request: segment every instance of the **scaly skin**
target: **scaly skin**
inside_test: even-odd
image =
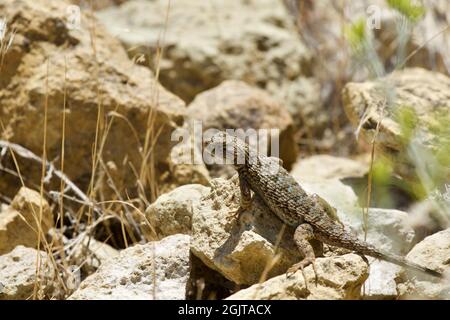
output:
[[[404,258],[378,249],[349,232],[345,228],[337,219],[331,207],[322,199],[315,195],[309,196],[295,179],[282,167],[279,159],[268,157],[254,153],[245,142],[224,132],[220,132],[212,137],[210,143],[212,148],[222,148],[224,154],[232,154],[234,161],[234,165],[239,175],[241,194],[241,211],[249,208],[251,204],[251,190],[261,198],[270,210],[274,213],[285,223],[296,228],[294,240],[304,259],[289,269],[288,273],[294,272],[312,263],[314,268],[314,251],[309,241],[314,238],[326,244],[348,249],[364,255],[375,257],[407,268],[417,270],[436,277],[444,277],[441,273],[408,261]],[[236,159],[245,159],[244,163],[238,163]]]

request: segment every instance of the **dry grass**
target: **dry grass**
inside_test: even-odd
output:
[[[120,222],[122,239],[126,248],[133,243],[142,243],[146,241],[137,220],[143,221],[156,236],[156,232],[144,214],[145,208],[159,196],[159,190],[155,165],[154,148],[162,128],[155,128],[156,112],[159,102],[159,90],[157,86],[160,72],[160,63],[163,55],[165,33],[169,20],[170,0],[167,9],[166,22],[156,56],[156,71],[153,88],[149,88],[153,93],[152,105],[147,116],[145,137],[142,145],[137,131],[125,116],[118,113],[117,109],[106,114],[104,110],[96,38],[96,23],[90,0],[90,10],[88,31],[90,36],[94,69],[93,76],[97,98],[97,114],[95,135],[93,143],[91,164],[92,168],[88,189],[85,193],[79,190],[74,197],[66,195],[67,187],[73,184],[64,176],[66,144],[71,142],[66,140],[66,121],[67,105],[70,95],[68,90],[67,73],[70,67],[65,56],[64,73],[64,90],[63,95],[60,167],[57,171],[47,159],[47,137],[49,98],[49,88],[48,79],[51,72],[51,58],[47,59],[47,76],[45,81],[44,124],[41,156],[32,155],[41,165],[41,177],[39,186],[33,186],[39,189],[42,201],[48,195],[52,199],[56,196],[58,201],[52,205],[58,207],[55,227],[61,237],[68,225],[72,228],[72,237],[67,243],[63,243],[60,237],[53,237],[49,243],[42,229],[43,203],[37,213],[31,205],[35,226],[27,222],[28,226],[38,235],[37,251],[42,250],[48,254],[53,268],[57,270],[55,282],[59,283],[60,290],[54,298],[61,299],[71,294],[77,285],[73,280],[81,269],[81,265],[74,268],[72,264],[73,254],[82,243],[85,237],[92,238],[95,230],[102,226],[108,229],[108,222],[112,219]],[[120,119],[126,122],[138,143],[141,162],[137,169],[129,162],[130,169],[134,170],[139,197],[135,199],[124,198],[123,191],[116,186],[103,157],[104,148],[115,119]],[[42,273],[47,262],[42,260],[40,254],[36,255],[36,278],[31,299],[46,299],[42,292]],[[16,31],[8,32],[6,21],[0,39],[0,73],[7,52],[11,46]],[[8,149],[15,166],[13,174],[18,177],[22,186],[27,186],[26,179],[22,175],[13,144]],[[54,174],[59,172],[60,183],[59,192],[46,190],[46,180],[50,171]],[[102,190],[106,181],[116,196],[109,200]],[[110,229],[107,240],[119,236]],[[76,213],[74,204],[81,204]],[[85,262],[91,253],[87,250]],[[6,127],[1,123],[4,133]],[[157,295],[155,286],[153,295]]]

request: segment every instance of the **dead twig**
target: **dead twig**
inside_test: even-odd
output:
[[[84,192],[80,189],[62,172],[56,169],[52,163],[46,160],[45,165],[47,173],[46,178],[47,182],[49,182],[51,176],[56,176],[62,181],[63,181],[67,189],[70,189],[78,198],[78,200],[92,208],[100,215],[102,214],[101,209],[93,202],[89,198]],[[38,156],[31,151],[27,149],[20,145],[3,140],[0,140],[0,147],[2,150],[1,154],[3,154],[3,150],[8,149],[12,150],[15,154],[23,158],[31,160],[43,166],[44,161]]]

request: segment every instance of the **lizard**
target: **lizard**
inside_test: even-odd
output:
[[[289,276],[300,269],[304,273],[304,268],[311,264],[317,277],[314,261],[316,257],[310,241],[316,239],[321,243],[351,250],[363,256],[369,256],[443,279],[443,274],[439,272],[409,261],[403,257],[377,248],[365,241],[360,239],[346,228],[337,218],[336,211],[322,198],[317,195],[308,195],[293,176],[283,167],[281,159],[258,154],[244,141],[235,136],[222,131],[219,131],[210,138],[207,146],[208,150],[220,150],[221,154],[232,156],[232,163],[238,174],[239,188],[241,193],[239,208],[236,215],[251,208],[253,198],[252,193],[262,199],[265,205],[284,223],[295,228],[293,239],[303,259],[289,268],[285,274]]]

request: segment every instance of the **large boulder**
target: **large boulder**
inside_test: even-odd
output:
[[[8,30],[15,30],[15,36],[4,58],[0,83],[0,117],[4,126],[0,137],[22,145],[39,156],[43,154],[44,132],[46,127],[46,147],[48,160],[55,160],[54,165],[59,168],[63,135],[62,122],[65,113],[65,149],[64,172],[83,189],[87,189],[93,173],[105,193],[112,192],[108,185],[115,184],[115,190],[123,191],[122,196],[136,188],[136,169],[142,179],[147,180],[144,168],[156,168],[152,175],[156,186],[162,172],[167,171],[167,158],[174,143],[170,141],[170,133],[183,123],[184,102],[161,87],[150,70],[134,64],[128,57],[120,42],[110,35],[89,15],[81,13],[81,25],[77,28],[68,20],[67,11],[70,2],[45,0],[2,0],[0,4],[2,15],[9,18]],[[40,182],[40,164],[36,167],[19,157],[21,174],[31,181]],[[6,189],[10,195],[16,191],[12,186],[17,186],[17,181],[2,172],[1,189]],[[4,159],[4,163],[15,169],[12,159]],[[96,154],[96,161],[93,165],[93,154]],[[116,168],[106,174],[110,167]]]
[[[79,287],[68,299],[74,300],[131,299],[155,300],[164,299],[186,299],[186,288],[190,270],[189,255],[190,236],[185,235],[172,235],[158,242],[151,242],[144,245],[137,245],[121,251],[119,257],[113,257],[104,262],[96,272],[84,280]]]
[[[305,300],[353,300],[361,298],[361,287],[368,275],[368,266],[360,256],[353,254],[327,258],[318,258],[316,262],[316,269],[317,273],[315,273],[311,265],[304,269],[304,274],[300,271],[289,277],[282,275],[278,276],[259,284],[256,284],[246,289],[242,290],[226,298],[232,300]]]
[[[211,180],[211,189],[208,195],[200,199],[199,205],[193,207],[192,226],[192,238],[191,249],[192,253],[202,260],[208,267],[219,272],[228,279],[238,284],[254,284],[285,272],[291,265],[299,261],[300,257],[292,238],[293,229],[284,227],[281,221],[276,217],[259,201],[255,201],[251,211],[244,213],[239,222],[233,215],[232,211],[238,209],[240,193],[236,176],[229,180],[217,179]]]

